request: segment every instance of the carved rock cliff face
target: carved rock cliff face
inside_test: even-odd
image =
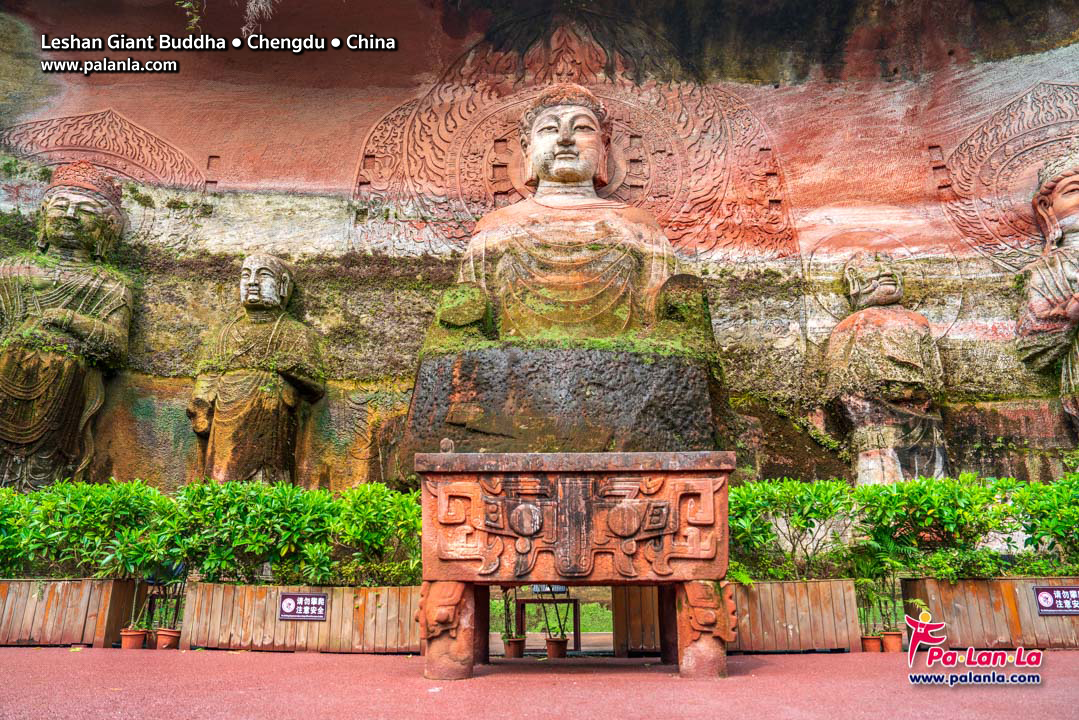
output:
[[[528,198],[517,127],[522,107],[548,83],[575,82],[588,87],[609,108],[612,126],[607,185],[598,194],[655,216],[682,270],[704,278],[715,352],[736,411],[740,466],[765,476],[831,477],[849,466],[842,430],[825,421],[828,337],[851,313],[839,284],[846,256],[868,246],[896,253],[905,268],[908,307],[925,317],[943,367],[940,415],[954,470],[1047,479],[1061,472],[1061,457],[1076,446],[1059,401],[1061,373],[1026,365],[1016,351],[1016,310],[1026,291],[1016,273],[1043,250],[1030,205],[1038,168],[1079,137],[1075,3],[953,0],[904,2],[671,2],[573,7],[564,2],[407,2],[379,5],[284,1],[263,28],[271,36],[338,35],[342,26],[398,37],[393,53],[176,53],[181,73],[97,76],[40,73],[37,59],[85,59],[84,54],[39,53],[39,36],[181,33],[183,14],[167,1],[133,6],[97,0],[71,4],[17,1],[4,6],[0,58],[0,210],[0,241],[4,257],[30,250],[34,232],[27,218],[40,201],[49,167],[83,158],[123,179],[130,230],[113,262],[136,279],[128,370],[105,378],[105,400],[95,424],[99,440],[88,478],[136,477],[171,487],[187,479],[194,446],[180,399],[190,394],[201,331],[227,319],[234,257],[257,249],[291,257],[308,281],[295,313],[324,339],[330,390],[311,410],[297,474],[303,484],[338,488],[410,465],[398,452],[414,376],[434,378],[422,401],[427,418],[443,418],[467,399],[450,388],[453,371],[487,394],[475,403],[489,416],[503,419],[516,406],[547,418],[592,412],[588,401],[560,399],[595,382],[611,387],[615,441],[647,441],[623,429],[639,422],[690,447],[715,407],[703,401],[687,417],[654,420],[640,399],[657,390],[642,374],[650,355],[658,355],[661,376],[702,387],[716,378],[715,366],[666,335],[588,346],[582,366],[556,356],[564,341],[498,347],[498,326],[454,338],[429,329],[480,219]],[[494,367],[527,369],[550,389],[527,401],[508,395],[506,382],[473,365],[481,352]],[[231,38],[243,23],[241,9],[225,2],[206,14],[205,32]],[[578,426],[549,423],[528,442],[592,442],[584,414]],[[471,428],[440,421],[460,443],[512,442]],[[626,392],[609,383],[589,353],[609,352]],[[161,60],[159,53],[131,53],[138,60]]]

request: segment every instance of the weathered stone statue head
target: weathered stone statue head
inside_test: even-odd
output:
[[[1070,151],[1058,159],[1047,163],[1039,173],[1039,189],[1032,201],[1035,216],[1046,242],[1045,251],[1049,250],[1061,241],[1069,231],[1079,230],[1079,141],[1071,146]]]
[[[38,246],[42,252],[72,255],[78,259],[101,258],[111,249],[121,235],[124,225],[120,187],[110,178],[84,160],[75,163],[61,166],[54,171],[51,182],[43,197]]]
[[[526,183],[533,186],[543,182],[573,185],[591,184],[601,188],[607,184],[607,150],[610,134],[610,127],[606,110],[600,101],[586,88],[573,84],[559,84],[544,90],[533,102],[521,119],[520,136],[526,164]]]
[[[279,258],[268,254],[256,253],[246,257],[242,265],[240,281],[240,300],[245,309],[259,311],[283,309],[287,307],[293,289],[292,272],[288,264]]]
[[[880,253],[859,252],[845,264],[843,272],[852,309],[856,311],[870,307],[891,305],[901,302],[903,295],[903,282],[902,275],[898,270],[894,261],[889,255]]]

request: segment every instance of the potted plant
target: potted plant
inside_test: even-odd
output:
[[[569,619],[570,607],[566,605],[565,618],[559,610],[560,604],[554,604],[555,624],[551,623],[546,604],[540,603],[544,616],[547,658],[552,659],[561,659],[566,657],[567,641],[565,627]]]
[[[882,652],[882,637],[877,631],[877,625],[874,621],[874,614],[876,589],[874,581],[869,578],[857,578],[855,582],[855,586],[857,601],[858,618],[861,631],[861,647],[863,652]]]
[[[523,658],[526,639],[524,635],[518,635],[515,631],[513,616],[511,612],[516,606],[516,588],[502,587],[502,594],[503,624],[502,636],[505,658]],[[511,603],[511,592],[513,600]]]
[[[164,591],[161,597],[166,602],[159,619],[164,623],[156,626],[156,649],[175,649],[179,647],[179,641],[181,633],[176,627],[179,619],[181,601],[184,594],[185,584],[184,578],[180,576],[166,581],[162,586]]]
[[[149,620],[146,616],[146,607],[145,598],[140,602],[136,602],[132,607],[132,615],[128,626],[121,630],[121,648],[125,650],[142,649],[145,645],[149,628]],[[135,597],[139,599],[140,581],[135,582]]]

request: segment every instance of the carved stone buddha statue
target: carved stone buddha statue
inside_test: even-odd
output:
[[[126,356],[132,299],[129,281],[117,272],[104,268],[98,263],[119,239],[124,225],[119,185],[85,161],[57,167],[43,198],[36,254],[6,258],[0,265],[0,484],[29,491],[66,478],[79,479],[93,456],[92,421],[104,400],[103,371],[120,366]]]
[[[610,120],[602,103],[585,87],[563,83],[538,92],[519,122],[527,185],[535,189],[530,197],[490,213],[479,221],[463,258],[457,284],[444,293],[425,341],[403,449],[437,449],[440,438],[450,437],[459,450],[550,451],[714,449],[722,380],[703,284],[698,277],[678,273],[674,252],[654,217],[642,209],[599,197],[596,188],[607,184]]]
[[[303,402],[316,402],[325,392],[318,342],[314,331],[288,314],[286,309],[293,290],[293,273],[283,261],[271,255],[255,254],[246,257],[242,266],[239,291],[243,311],[218,328],[204,348],[194,394],[187,411],[194,431],[204,440],[201,474],[218,482],[237,481],[291,482],[294,477],[296,436]]]
[[[610,337],[655,321],[657,297],[664,283],[676,272],[673,251],[655,219],[643,210],[597,197],[596,187],[606,185],[609,126],[605,109],[590,92],[576,85],[557,85],[543,92],[521,119],[520,132],[528,185],[536,189],[531,197],[487,215],[478,223],[461,268],[460,281],[476,283],[493,307],[500,337]]]
[[[1037,370],[1046,370],[1061,360],[1060,394],[1063,406],[1075,427],[1079,428],[1079,342],[1076,338],[1076,330],[1079,325],[1079,146],[1073,145],[1070,152],[1043,167],[1039,174],[1039,188],[1032,201],[1034,213],[1045,240],[1043,256],[1022,270],[1025,287],[1025,300],[1021,306],[1017,330],[1017,348],[1021,357]]]
[[[838,324],[831,333],[825,355],[827,374],[826,397],[850,434],[850,443],[856,456],[855,468],[858,484],[894,482],[920,476],[941,476],[947,472],[947,456],[941,433],[941,417],[934,401],[942,389],[942,366],[927,318],[902,306],[904,278],[890,256],[860,252],[848,261],[843,270],[853,313]]]

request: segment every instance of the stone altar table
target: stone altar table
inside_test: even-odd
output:
[[[487,661],[489,586],[540,583],[576,585],[658,584],[663,662],[677,663],[682,677],[721,677],[726,675],[725,643],[734,640],[735,618],[731,590],[723,580],[728,565],[728,477],[735,465],[734,453],[705,451],[661,453],[418,453],[414,467],[422,479],[423,549],[423,583],[418,619],[426,646],[426,677],[439,680],[471,678],[474,663]]]

